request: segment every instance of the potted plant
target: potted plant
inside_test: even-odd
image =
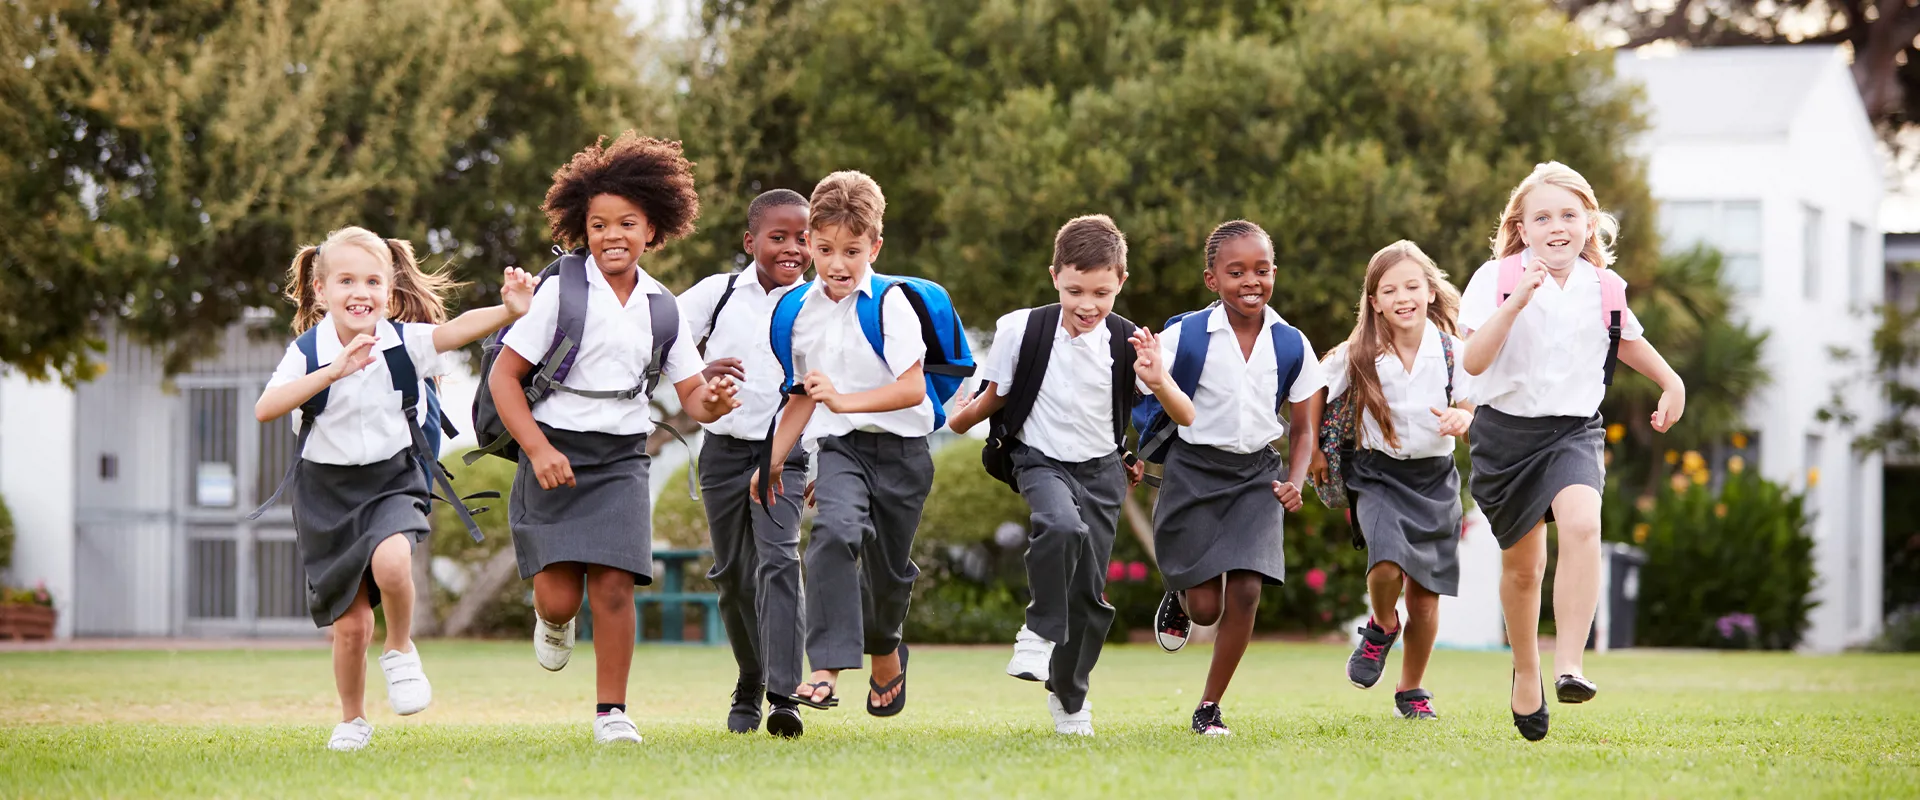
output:
[[[0,639],[31,640],[43,640],[52,638],[57,620],[57,612],[53,605],[51,594],[42,583],[31,589],[0,589]]]

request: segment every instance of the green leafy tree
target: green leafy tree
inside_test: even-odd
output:
[[[1539,160],[1560,159],[1580,169],[1624,220],[1623,265],[1631,281],[1653,269],[1652,210],[1640,167],[1625,148],[1642,126],[1633,92],[1612,82],[1611,56],[1585,47],[1582,34],[1549,7],[1519,0],[1469,0],[1416,4],[1295,1],[1212,4],[1072,2],[818,2],[710,3],[706,38],[692,49],[678,121],[701,168],[708,234],[684,249],[673,278],[684,281],[734,262],[744,204],[757,191],[778,185],[804,191],[831,169],[859,168],[875,176],[889,195],[883,268],[943,280],[974,324],[1052,296],[1044,272],[1056,226],[1078,213],[1109,212],[1130,236],[1132,276],[1118,310],[1148,323],[1208,301],[1200,280],[1203,238],[1218,222],[1245,216],[1274,233],[1280,267],[1275,306],[1324,347],[1348,332],[1366,258],[1393,239],[1415,238],[1460,280],[1487,258],[1487,242],[1508,192]]]
[[[455,260],[475,299],[491,290],[503,265],[543,263],[547,241],[538,207],[553,168],[597,135],[616,132],[659,104],[639,78],[638,46],[613,2],[390,0],[82,3],[39,0],[0,8],[0,94],[10,111],[0,123],[0,190],[8,195],[0,221],[10,231],[0,248],[0,358],[36,377],[86,378],[106,319],[141,342],[165,348],[168,369],[178,371],[215,348],[219,333],[255,306],[287,312],[277,293],[294,248],[342,225],[359,224]]]

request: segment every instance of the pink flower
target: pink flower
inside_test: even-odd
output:
[[[1135,582],[1143,582],[1147,580],[1149,573],[1147,565],[1143,562],[1136,561],[1128,564],[1128,579]]]
[[[1333,611],[1321,611],[1321,619],[1325,622],[1331,621],[1333,617]]]
[[[1307,587],[1316,593],[1323,593],[1325,589],[1327,581],[1327,575],[1322,569],[1314,568],[1308,571],[1305,576],[1305,580]]]
[[[1109,572],[1107,578],[1109,583],[1122,581],[1125,575],[1126,566],[1123,562],[1115,561],[1111,561],[1109,565]]]

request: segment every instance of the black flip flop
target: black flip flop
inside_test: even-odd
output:
[[[897,687],[901,689],[892,701],[883,706],[875,706],[871,699],[867,699],[867,712],[875,717],[888,717],[896,715],[903,710],[906,702],[906,692],[904,685],[909,655],[907,646],[903,642],[898,648],[901,672],[884,686],[880,685],[870,677],[869,684],[873,695],[884,695]]]
[[[793,694],[786,695],[785,699],[816,709],[824,710],[837,707],[839,701],[833,683],[826,681],[820,681],[808,685],[816,690],[821,687],[827,687],[830,691],[826,701],[816,701],[812,697]]]

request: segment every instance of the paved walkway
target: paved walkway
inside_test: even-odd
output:
[[[329,647],[329,640],[324,634],[310,637],[294,638],[176,638],[142,637],[116,638],[94,637],[44,641],[0,641],[0,653],[69,651],[154,650],[184,651],[217,650],[288,650],[325,649]]]

